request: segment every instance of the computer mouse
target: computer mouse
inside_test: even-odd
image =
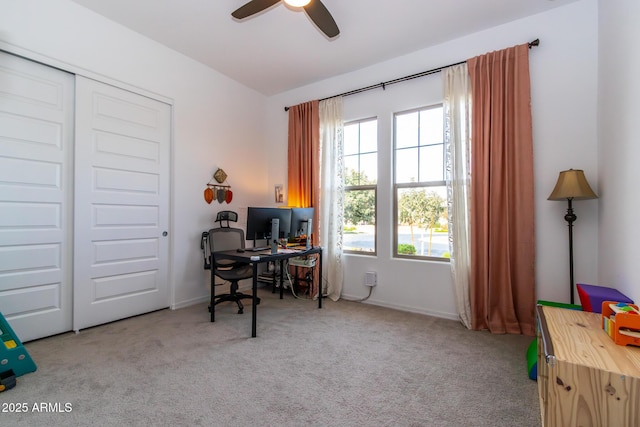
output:
[[[242,253],[246,251],[245,250],[240,248],[238,249],[237,250],[238,253]]]

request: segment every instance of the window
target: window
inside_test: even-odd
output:
[[[343,236],[343,249],[348,252],[354,252],[370,254],[376,254],[376,210],[377,188],[377,147],[378,143],[377,132],[377,119],[373,118],[345,124],[344,129],[345,205],[344,211]]]
[[[438,259],[449,258],[449,248],[447,230],[447,198],[445,178],[445,157],[443,123],[443,107],[439,105],[394,114],[394,205],[395,219],[394,256],[399,257],[424,258],[434,258]]]

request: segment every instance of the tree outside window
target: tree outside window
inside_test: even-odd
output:
[[[346,191],[345,198],[345,206],[344,219],[345,223],[354,226],[366,224],[375,224],[375,191],[363,189],[357,190]],[[367,187],[376,184],[369,181],[364,173],[360,174],[353,170],[348,170],[346,178],[346,187]]]
[[[397,113],[394,117],[394,150],[396,227],[395,234],[396,251],[395,255],[401,257],[419,257],[445,259],[449,257],[447,226],[447,203],[444,170],[445,160],[442,105],[437,105],[420,109]]]
[[[343,230],[343,247],[345,251],[372,254],[376,253],[376,210],[377,176],[377,119],[368,119],[346,124],[344,130],[345,188],[345,204]]]
[[[421,255],[433,256],[434,230],[436,234],[446,232],[447,208],[446,199],[433,190],[429,191],[428,188],[412,188],[399,192],[398,209],[398,224],[401,226],[408,226],[410,233],[410,245],[400,243],[398,249],[398,254],[415,255],[419,246],[421,250]],[[426,252],[425,254],[421,243],[425,242],[424,230],[428,232],[428,243]],[[420,234],[419,238],[421,244],[417,244],[416,239],[416,234]]]

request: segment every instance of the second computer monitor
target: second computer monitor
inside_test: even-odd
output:
[[[313,222],[314,212],[314,207],[308,207],[306,208],[291,208],[291,223],[290,234],[288,234],[292,237],[298,237],[302,235],[310,235],[311,233],[310,229]]]

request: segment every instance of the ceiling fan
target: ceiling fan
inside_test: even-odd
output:
[[[293,7],[299,8],[303,8],[306,13],[319,29],[330,38],[336,37],[340,32],[336,23],[328,10],[320,0],[283,0],[287,4]],[[237,19],[243,19],[258,13],[280,2],[281,0],[252,0],[233,12],[232,16]]]

